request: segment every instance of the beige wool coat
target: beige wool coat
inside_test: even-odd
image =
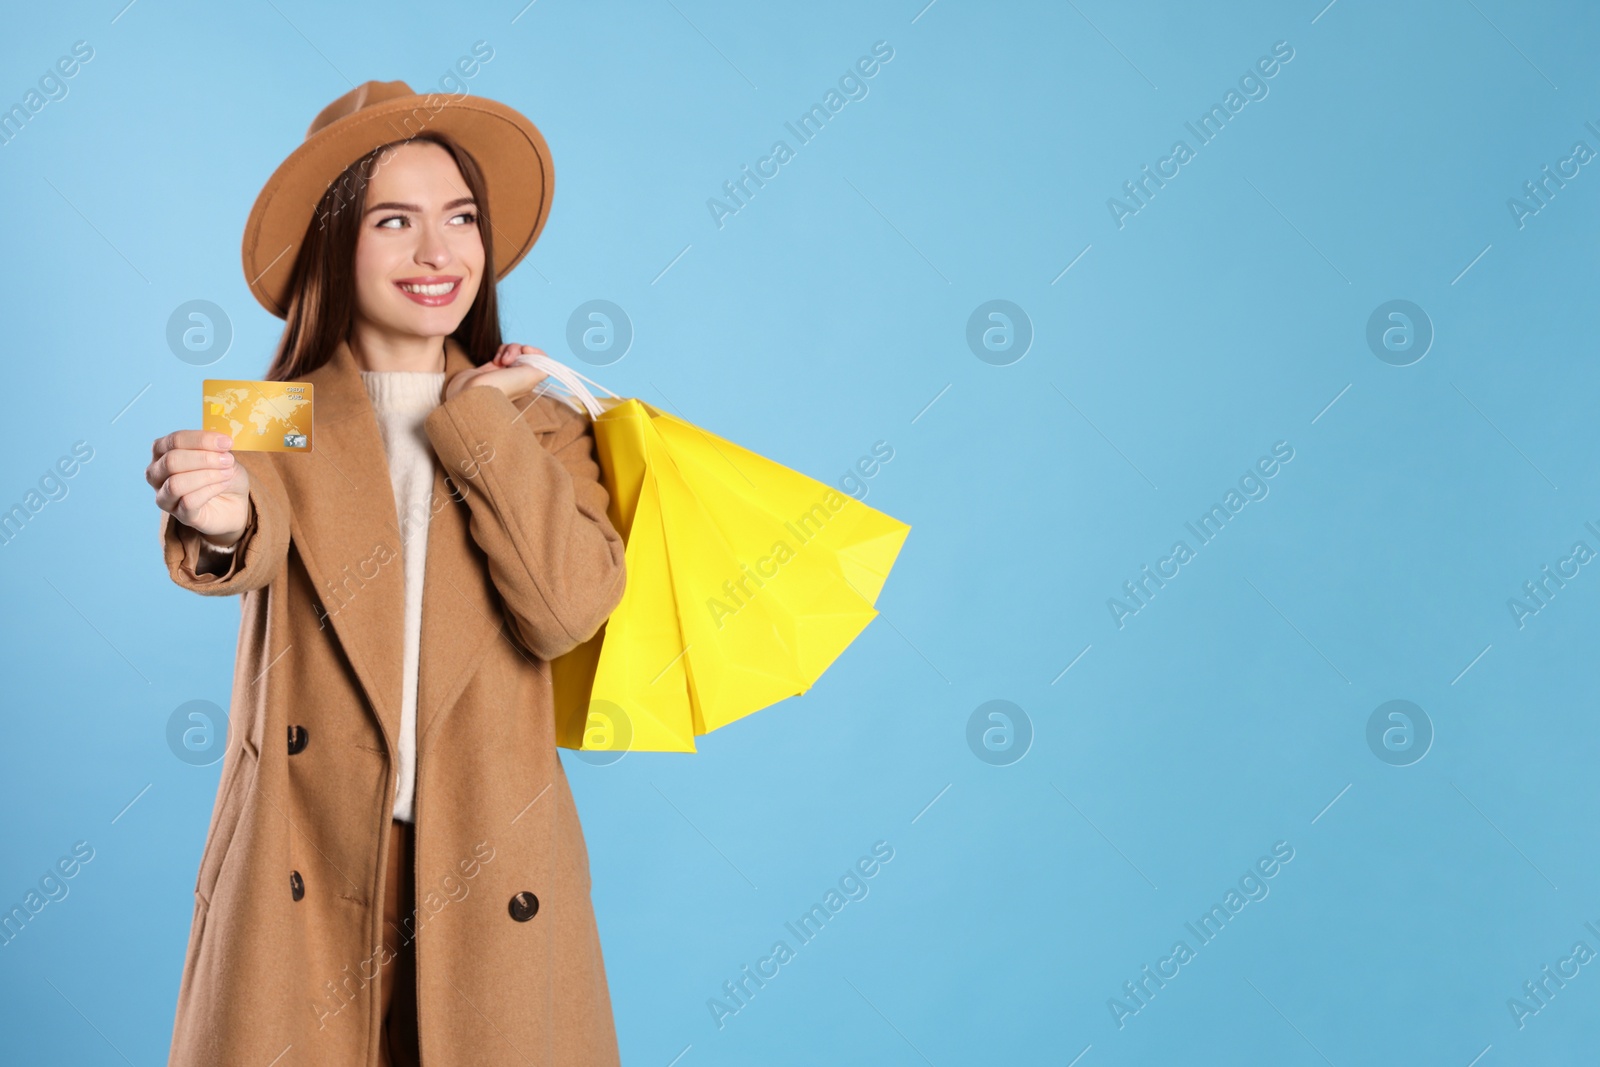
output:
[[[330,361],[302,379],[315,385],[312,453],[236,452],[250,476],[251,520],[226,574],[197,575],[198,534],[163,511],[159,536],[172,581],[204,596],[243,594],[228,743],[195,888],[195,907],[177,1003],[169,1067],[372,1067],[377,1063],[384,885],[397,773],[403,650],[402,534],[378,424],[349,347],[342,344]],[[549,660],[593,637],[619,602],[625,581],[623,541],[609,520],[588,418],[550,396],[509,398],[496,387],[470,386],[430,413],[423,426],[437,458],[427,539],[416,728],[415,869],[417,911],[406,934],[416,938],[418,1023],[423,1067],[618,1064],[618,1053],[582,829],[555,745]],[[473,366],[453,340],[446,345],[446,379]]]

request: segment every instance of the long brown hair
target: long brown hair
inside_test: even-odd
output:
[[[286,381],[303,377],[329,361],[340,342],[349,338],[356,308],[355,253],[370,177],[383,157],[404,141],[378,147],[351,164],[325,191],[312,216],[294,266],[285,327],[265,380]],[[501,343],[490,210],[487,187],[480,168],[469,152],[444,134],[426,130],[406,140],[437,143],[452,155],[476,204],[477,225],[485,253],[483,274],[474,302],[453,336],[475,366],[492,360]]]

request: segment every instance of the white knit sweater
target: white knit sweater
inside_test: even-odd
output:
[[[422,423],[440,402],[446,372],[360,371],[376,417],[390,472],[402,542],[405,590],[402,711],[399,742],[400,753],[393,818],[412,823],[415,785],[416,721],[421,618],[428,526],[432,510],[432,492],[436,460]],[[202,536],[201,544],[217,556],[225,556],[238,546],[217,546]]]
[[[437,461],[422,424],[439,403],[446,376],[444,372],[362,371],[361,375],[377,419],[390,470],[403,551],[405,600],[402,711],[400,729],[400,756],[394,818],[412,823],[415,782],[416,724],[420,635],[428,524],[432,511],[432,492]]]

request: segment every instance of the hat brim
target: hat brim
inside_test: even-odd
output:
[[[252,294],[269,312],[282,319],[287,315],[292,272],[303,240],[325,190],[348,166],[375,148],[431,131],[443,133],[468,150],[481,168],[491,202],[497,280],[502,278],[530,251],[548,218],[555,177],[548,147],[540,131],[520,112],[490,99],[417,93],[364,108],[317,131],[279,165],[260,192],[246,222],[242,247],[243,269]]]

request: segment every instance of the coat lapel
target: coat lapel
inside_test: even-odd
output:
[[[395,500],[378,424],[349,345],[342,341],[331,358],[302,379],[313,384],[314,418],[312,452],[305,462],[290,460],[279,464],[292,499],[291,529],[321,605],[323,626],[331,625],[379,721],[392,752],[396,751],[402,696],[404,571]]]

